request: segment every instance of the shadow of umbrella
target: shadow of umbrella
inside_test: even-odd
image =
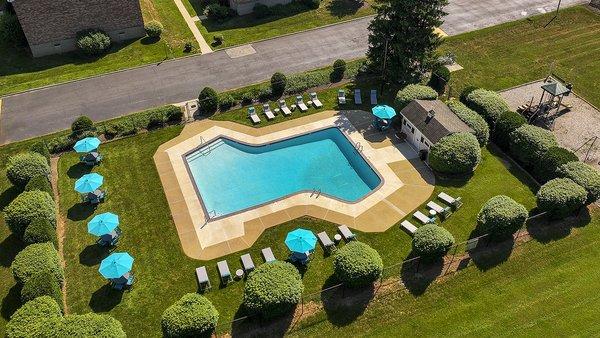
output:
[[[107,312],[111,310],[115,307],[121,302],[123,296],[124,290],[117,290],[113,288],[107,283],[93,293],[89,302],[90,308],[95,312]]]

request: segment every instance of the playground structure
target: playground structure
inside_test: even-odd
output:
[[[569,105],[562,105],[563,98],[570,95],[572,91],[572,84],[566,82],[554,74],[552,74],[546,77],[541,86],[542,94],[538,103],[534,105],[534,96],[532,96],[531,101],[527,104],[522,105],[517,108],[517,112],[521,113],[526,118],[529,124],[533,124],[537,119],[542,118],[548,121],[548,128],[553,129],[555,117],[561,112],[561,107],[564,107],[567,113],[572,107]]]

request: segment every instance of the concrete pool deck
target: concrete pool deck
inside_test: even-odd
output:
[[[434,175],[417,157],[417,153],[406,143],[394,141],[384,133],[373,131],[370,113],[362,111],[326,111],[259,128],[255,128],[231,122],[206,120],[189,123],[178,136],[160,146],[153,156],[184,252],[192,258],[206,260],[217,258],[250,247],[266,229],[302,216],[310,216],[339,224],[345,224],[354,229],[365,232],[381,232],[388,229],[429,198],[434,188]],[[187,169],[183,155],[191,150],[216,138],[224,136],[250,144],[266,143],[333,126],[339,128],[352,142],[362,148],[361,153],[382,178],[383,184],[369,195],[355,203],[349,203],[321,195],[304,192],[291,195],[268,204],[218,219],[211,219],[205,212]]]

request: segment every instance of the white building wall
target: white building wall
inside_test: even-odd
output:
[[[432,142],[425,137],[412,123],[402,116],[403,121],[402,122],[402,130],[407,136],[407,140],[417,151],[424,150],[430,151],[429,150],[432,144]]]

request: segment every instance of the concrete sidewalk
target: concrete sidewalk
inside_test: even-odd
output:
[[[364,57],[368,44],[368,24],[372,18],[368,17],[344,23],[259,42],[251,44],[256,53],[232,59],[225,50],[187,58],[183,58],[63,84],[12,95],[3,98],[2,114],[0,118],[0,145],[66,129],[77,116],[86,115],[97,121],[109,119],[156,106],[193,99],[205,85],[220,91],[240,87],[268,79],[274,71],[293,73],[330,65],[336,58],[351,59]],[[447,8],[449,13],[442,28],[449,36],[556,9],[556,0],[483,0],[479,1],[465,0],[451,0]],[[579,4],[590,0],[563,0],[563,7]]]

